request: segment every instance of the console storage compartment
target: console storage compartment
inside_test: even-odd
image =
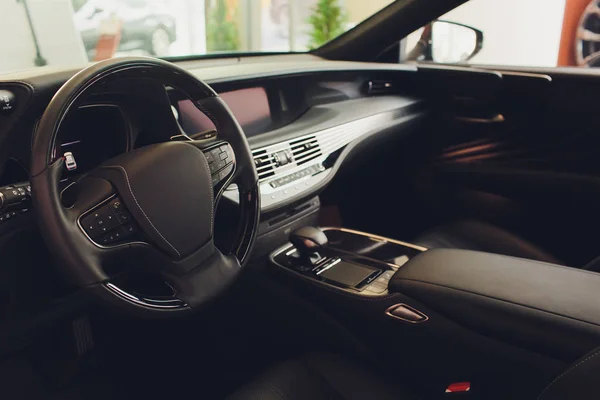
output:
[[[600,344],[600,274],[572,268],[517,258],[486,253],[462,250],[437,249],[424,252],[413,258],[398,270],[389,283],[389,292],[399,292],[427,306],[463,326],[486,336],[562,360],[573,360]]]

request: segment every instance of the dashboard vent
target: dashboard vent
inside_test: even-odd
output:
[[[275,164],[273,160],[272,155],[264,149],[253,152],[253,156],[255,165],[258,173],[259,180],[269,177],[274,175]]]
[[[322,155],[319,144],[315,136],[311,136],[303,139],[290,142],[290,144],[295,161],[297,165],[302,165]]]
[[[391,81],[381,80],[374,80],[368,82],[368,95],[384,94],[391,93],[395,89],[393,84]]]

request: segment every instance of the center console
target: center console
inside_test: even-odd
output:
[[[472,382],[479,399],[534,399],[545,386],[570,364],[600,344],[600,274],[588,271],[513,257],[466,250],[432,249],[343,228],[300,228],[291,233],[288,242],[270,255],[270,273],[276,288],[291,291],[299,304],[308,303],[311,315],[322,311],[353,333],[391,363],[402,363],[411,371],[421,371],[422,385],[430,389],[435,398],[454,382]],[[507,378],[512,385],[504,385]]]
[[[271,255],[271,262],[276,266],[290,270],[305,278],[317,281],[325,285],[332,286],[345,291],[366,296],[378,296],[387,293],[389,281],[398,269],[413,257],[426,250],[422,247],[373,235],[342,228],[326,228],[322,229],[306,227],[294,231],[290,237],[291,243],[282,247]]]
[[[401,319],[406,322],[424,322],[439,313],[464,327],[497,340],[559,359],[571,361],[600,343],[600,313],[597,308],[600,301],[600,274],[593,272],[517,258],[473,251],[440,249],[430,250],[416,245],[342,228],[315,228],[305,227],[292,232],[289,243],[271,254],[270,261],[277,269],[289,272],[296,278],[301,278],[321,304],[328,293],[328,305],[332,305],[331,296],[337,296],[340,301],[338,307],[346,306],[357,311],[356,302],[371,305],[376,314]]]

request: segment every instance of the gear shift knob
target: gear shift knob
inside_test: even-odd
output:
[[[312,265],[321,258],[317,256],[315,261],[316,252],[328,245],[328,239],[324,232],[320,229],[315,227],[303,227],[292,232],[290,236],[290,241],[297,250],[300,256],[300,260],[308,263]]]

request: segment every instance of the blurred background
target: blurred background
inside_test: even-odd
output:
[[[0,24],[3,28],[3,38],[0,42],[0,73],[40,66],[80,66],[85,63],[121,55],[147,55],[161,57],[175,57],[238,52],[301,52],[316,48],[355,26],[394,1],[392,0],[0,0]],[[478,29],[483,33],[483,47],[470,59],[468,63],[549,67],[560,66],[600,67],[600,0],[472,0],[439,18]],[[449,62],[463,59],[473,41],[473,32],[461,31],[456,26],[437,24],[431,32],[437,39],[433,44],[433,58],[420,61]],[[403,47],[408,52],[424,37],[422,28],[406,38]]]
[[[0,72],[28,68],[41,65],[79,65],[83,62],[98,60],[117,55],[146,55],[169,57],[229,52],[273,52],[304,51],[317,47],[347,30],[389,4],[391,0],[138,0],[0,0],[0,23],[15,41],[0,40]]]

